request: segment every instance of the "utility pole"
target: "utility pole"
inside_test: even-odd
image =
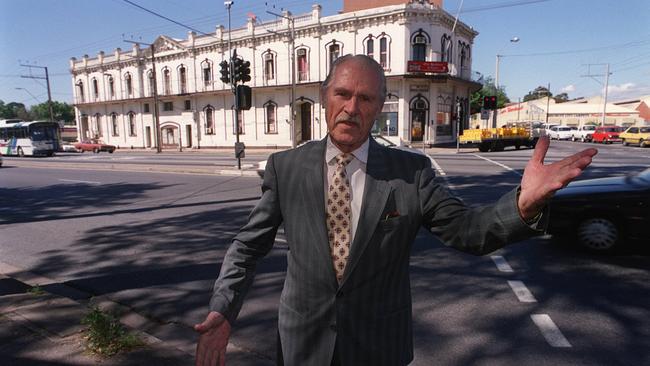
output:
[[[609,63],[605,64],[588,64],[588,75],[580,75],[583,77],[589,77],[597,82],[602,85],[602,83],[594,77],[600,77],[605,76],[604,90],[603,111],[602,113],[601,126],[605,126],[606,114],[607,103],[608,97],[608,84],[610,72],[610,64]],[[606,66],[606,70],[605,74],[591,74],[590,70],[591,66]]]
[[[289,47],[291,53],[290,57],[291,71],[291,90],[290,113],[290,127],[291,139],[292,147],[296,148],[295,125],[295,108],[294,104],[295,100],[295,91],[296,87],[295,80],[295,36],[294,31],[295,27],[294,18],[292,15],[286,16],[282,14],[278,14],[267,10],[266,12],[269,14],[286,19],[288,20],[290,24]],[[266,30],[272,33],[278,33],[270,30]]]
[[[235,72],[234,68],[233,55],[231,44],[231,7],[234,3],[234,1],[224,1],[224,5],[228,12],[228,49],[229,53],[228,64],[229,73],[231,80],[231,88],[233,95],[234,106],[235,106],[234,118],[233,118],[236,135],[236,141],[235,145],[236,149],[237,166],[238,170],[241,170],[241,159],[237,151],[237,147],[240,143],[240,131],[239,110],[237,107],[238,102],[236,92],[236,81],[234,77]],[[234,55],[236,58],[236,49]]]
[[[32,65],[27,65],[21,64],[20,66],[31,68],[39,68],[44,69],[45,73],[45,77],[41,77],[29,75],[23,75],[20,77],[25,78],[38,79],[42,79],[46,80],[48,96],[48,106],[50,118],[50,121],[55,121],[54,118],[52,102],[51,97],[51,91],[50,86],[48,69],[47,67]]]
[[[550,89],[550,83],[548,83],[547,91],[548,91],[547,99],[546,116],[545,122],[548,127],[548,125],[549,111],[551,94]]]
[[[160,129],[159,112],[159,103],[157,87],[157,81],[155,61],[155,53],[154,44],[124,40],[124,42],[136,44],[141,44],[148,45],[150,48],[152,64],[153,90],[153,105],[154,123],[156,142],[156,152],[161,154],[162,150],[161,142],[162,140],[162,134]]]

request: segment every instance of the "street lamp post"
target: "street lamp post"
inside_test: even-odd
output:
[[[499,83],[499,70],[500,58],[506,56],[497,53],[496,55],[495,72],[495,92],[498,97]],[[493,128],[497,128],[497,122],[498,108],[493,109]],[[510,39],[511,44],[512,43],[518,43],[520,39],[518,37],[514,37]]]

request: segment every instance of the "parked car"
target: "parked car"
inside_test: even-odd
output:
[[[568,140],[572,138],[576,128],[568,126],[559,125],[551,127],[547,132],[547,136],[548,135],[550,139],[563,140]]]
[[[587,142],[591,141],[593,132],[594,132],[597,126],[593,125],[582,125],[584,126],[580,126],[577,130],[575,130],[571,139],[572,141],[576,141]]]
[[[0,154],[0,155],[0,166],[1,168],[3,163],[2,154]]]
[[[550,219],[547,232],[555,236],[572,238],[576,240],[578,244],[588,249],[599,252],[613,251],[622,244],[632,240],[638,240],[646,244],[650,243],[647,229],[650,225],[650,168],[640,173],[621,177],[598,178],[572,182],[565,188],[558,191],[550,202]]]
[[[116,148],[114,145],[105,144],[100,140],[84,140],[80,142],[75,144],[74,143],[74,147],[82,153],[86,151],[91,151],[95,153],[98,153],[102,151],[106,151],[112,154]]]
[[[65,143],[61,145],[61,151],[64,152],[80,152],[73,144],[67,143]]]
[[[616,126],[609,126],[607,127],[597,127],[592,136],[592,142],[597,143],[606,143],[621,142],[619,135],[623,128]]]
[[[637,144],[642,147],[650,146],[650,127],[629,127],[627,130],[619,134],[619,136],[623,144],[623,145],[627,146],[629,144]]]

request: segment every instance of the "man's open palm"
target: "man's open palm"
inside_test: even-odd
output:
[[[204,321],[200,324],[195,325],[194,329],[201,334],[197,345],[196,360],[196,366],[224,366],[226,350],[231,329],[229,322],[222,314],[212,311],[208,315]]]
[[[542,209],[557,190],[564,187],[581,174],[584,169],[591,164],[593,156],[597,154],[597,150],[593,148],[586,149],[552,164],[544,165],[544,160],[550,144],[549,137],[543,137],[538,140],[533,154],[525,169],[521,184],[521,191],[518,202],[518,206],[521,216],[526,220],[534,218]]]

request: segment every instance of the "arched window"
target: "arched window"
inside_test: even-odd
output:
[[[459,56],[459,63],[462,77],[469,78],[470,64],[470,45],[464,42],[460,41],[458,42]]]
[[[412,55],[412,61],[426,61],[427,51],[427,47],[430,43],[430,38],[428,34],[421,29],[420,29],[411,36]]]
[[[411,141],[423,141],[427,123],[428,118],[429,104],[428,100],[420,94],[419,94],[412,98],[410,102],[411,121],[410,119]]]
[[[83,81],[79,80],[76,84],[77,88],[77,99],[79,103],[83,103],[85,102],[84,91],[84,86]]]
[[[94,78],[92,79],[93,93],[94,99],[95,101],[99,99],[99,89],[98,82],[96,78]]]
[[[276,54],[269,49],[262,54],[264,68],[263,70],[264,80],[266,81],[275,79],[276,62]]]
[[[441,38],[441,61],[450,63],[453,61],[452,56],[453,50],[453,46],[451,40],[451,36],[444,34]]]
[[[162,70],[163,74],[163,94],[168,95],[172,94],[171,85],[171,72],[169,68],[166,67]]]
[[[135,113],[133,112],[129,112],[128,115],[128,120],[129,136],[133,137],[136,136],[137,136],[136,129]]]
[[[383,33],[379,37],[379,62],[382,67],[386,70],[390,69],[390,46],[391,40],[389,36]]]
[[[112,100],[115,96],[115,91],[114,80],[113,76],[108,76],[108,82],[109,96]]]
[[[201,64],[203,82],[205,87],[210,87],[212,84],[212,62],[210,61],[206,58]]]
[[[337,41],[333,40],[332,43],[327,46],[327,50],[328,60],[329,70],[331,70],[331,68],[335,60],[339,58],[341,55],[341,44],[336,42]]]
[[[374,40],[371,35],[366,41],[366,55],[369,57],[374,58]]]
[[[154,75],[152,70],[149,70],[147,73],[148,84],[149,92],[149,96],[153,96],[154,95],[155,83]]]
[[[215,133],[214,122],[214,111],[213,107],[209,106],[208,106],[204,109],[205,117],[205,131],[206,135],[211,135]]]
[[[183,94],[187,93],[187,81],[186,68],[184,65],[180,65],[178,69],[179,85],[179,90],[181,94]]]
[[[112,113],[110,116],[111,120],[112,134],[112,136],[119,136],[119,127],[116,113]]]
[[[93,129],[94,135],[99,138],[103,136],[101,124],[101,117],[99,113],[96,113],[93,117],[93,125],[94,123]]]
[[[128,72],[127,72],[124,77],[125,85],[125,90],[127,97],[131,97],[133,93],[132,80],[131,74]]]
[[[274,102],[270,101],[264,105],[265,113],[265,134],[278,134],[277,124],[277,120],[276,116],[277,106]]]
[[[308,50],[305,46],[296,50],[297,59],[298,75],[298,81],[305,81],[309,80],[309,69]]]

